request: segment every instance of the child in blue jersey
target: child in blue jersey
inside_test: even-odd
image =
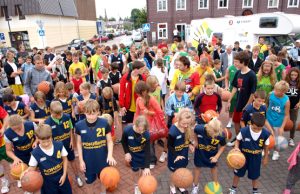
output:
[[[91,92],[91,84],[87,82],[80,84],[80,94],[77,98],[77,102],[78,112],[79,110],[78,115],[78,120],[82,120],[86,118],[84,112],[83,114],[83,110],[80,110],[79,103],[85,104],[89,99],[94,99],[94,100],[96,99],[96,95],[92,93]]]
[[[43,177],[43,184],[41,190],[41,194],[72,194],[71,186],[67,175],[68,161],[67,157],[68,153],[64,147],[62,142],[57,142],[52,140],[52,130],[50,126],[45,124],[40,124],[36,130],[35,134],[40,144],[31,152],[31,158],[30,158],[28,171],[39,169]]]
[[[172,125],[169,130],[168,139],[168,166],[169,170],[173,173],[174,172],[179,168],[185,168],[188,164],[188,156],[189,148],[191,152],[194,152],[194,148],[192,144],[190,139],[191,137],[191,131],[194,126],[194,116],[191,111],[191,110],[187,108],[182,108],[184,109],[181,109],[176,117],[177,118],[177,122]],[[176,193],[176,189],[171,179],[170,184],[170,192],[171,194],[175,194]],[[186,188],[179,188],[182,194],[183,193],[187,193]]]
[[[103,168],[107,167],[109,165],[114,165],[117,163],[113,157],[113,143],[111,135],[111,130],[109,125],[106,119],[98,118],[99,112],[99,105],[97,101],[92,99],[86,101],[84,106],[86,119],[84,119],[76,123],[75,128],[76,133],[77,137],[77,148],[79,156],[80,168],[85,174],[86,179],[86,183],[89,184],[87,188],[87,193],[91,194],[98,189],[96,189],[96,185],[98,181],[94,182],[100,174]],[[105,188],[102,184],[100,194],[105,194]]]
[[[34,98],[35,102],[30,105],[30,120],[38,124],[41,123],[42,123],[47,119],[50,114],[50,101],[46,100],[46,97],[44,93],[40,91],[38,91],[34,94]]]
[[[133,125],[129,125],[125,127],[122,137],[122,143],[123,149],[125,153],[125,161],[130,164],[131,167],[134,172],[134,182],[137,183],[138,179],[142,175],[146,176],[151,174],[150,171],[150,134],[148,130],[148,125],[147,120],[145,116],[141,115],[136,118]],[[140,192],[137,184],[135,184],[134,194],[139,194]]]
[[[266,98],[266,92],[263,90],[257,90],[254,94],[254,98],[253,103],[249,104],[244,108],[240,124],[242,128],[251,124],[251,118],[253,114],[253,113],[258,112],[263,115],[266,116],[267,107],[266,106],[264,103]],[[267,120],[266,121],[265,125],[271,134],[273,134],[273,132],[272,128]]]
[[[222,129],[221,122],[215,118],[205,125],[196,125],[194,131],[196,143],[194,144],[195,148],[194,163],[196,167],[194,170],[194,178],[193,189],[191,194],[198,194],[199,186],[200,168],[210,168],[212,176],[214,182],[218,182],[217,173],[217,163],[219,158],[225,149],[226,142],[225,138],[222,134]]]
[[[267,110],[266,117],[268,121],[273,129],[276,137],[278,136],[282,136],[284,131],[284,127],[286,123],[290,116],[289,109],[290,111],[290,102],[288,97],[285,93],[289,90],[289,86],[287,82],[282,80],[282,81],[277,82],[274,87],[274,91],[270,93],[268,104],[268,108]],[[273,152],[272,160],[278,160],[280,156],[278,150],[275,148]]]
[[[15,96],[12,94],[5,94],[2,99],[4,104],[4,107],[8,114],[11,115],[16,114],[20,115],[25,121],[27,119],[30,113],[29,108],[21,101],[17,101],[15,100]]]
[[[184,82],[178,81],[180,82],[177,82],[174,88],[174,93],[170,95],[166,102],[165,111],[168,117],[168,128],[170,128],[171,127],[173,118],[177,115],[180,109],[185,108],[189,108],[192,112],[193,110],[193,105],[188,94],[184,91],[186,91],[186,86]]]
[[[252,180],[253,194],[258,194],[258,178],[260,177],[261,161],[265,166],[268,162],[268,155],[266,153],[263,158],[262,157],[262,151],[268,153],[269,138],[270,134],[267,130],[263,128],[265,121],[265,116],[257,112],[253,114],[251,120],[251,125],[240,129],[239,135],[237,135],[234,149],[243,153],[246,159],[245,165],[240,169],[234,169],[234,175],[232,187],[228,190],[230,194],[236,194],[237,187],[238,185],[239,179],[245,175],[246,171],[248,171],[248,179]]]
[[[70,96],[67,89],[66,88],[66,84],[63,82],[57,82],[55,86],[54,93],[54,99],[55,101],[59,101],[62,105],[63,109],[63,112],[67,114],[71,117],[75,117],[75,116],[72,104],[72,96]],[[74,122],[73,124],[75,124]]]
[[[8,124],[9,128],[7,128],[4,134],[5,143],[6,151],[7,156],[13,160],[13,166],[20,164],[18,163],[23,163],[28,164],[30,159],[32,148],[36,146],[35,136],[34,135],[34,131],[36,127],[35,123],[31,122],[23,122],[22,117],[16,114],[15,115],[11,115],[8,119]],[[21,187],[21,183],[22,182],[18,181],[18,187]]]
[[[73,148],[74,148],[73,143],[74,136],[73,125],[70,116],[67,114],[63,113],[63,108],[60,102],[59,101],[55,101],[51,102],[50,107],[51,116],[46,119],[45,124],[51,126],[52,130],[52,137],[54,141],[62,141],[65,148],[68,153],[67,157],[73,171],[74,172],[76,181],[79,187],[83,186],[83,182],[79,176],[78,175],[79,170],[75,161],[75,156]]]

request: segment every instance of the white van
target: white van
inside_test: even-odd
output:
[[[257,14],[246,16],[227,16],[220,18],[208,18],[196,20],[191,21],[190,31],[188,39],[188,42],[191,42],[194,47],[197,47],[200,41],[204,40],[206,42],[212,41],[214,44],[218,38],[222,38],[225,45],[233,45],[235,41],[240,41],[240,47],[244,48],[248,45],[253,46],[257,44],[259,37],[265,37],[266,41],[270,42],[274,46],[284,47],[290,48],[294,46],[294,41],[300,38],[300,15],[294,14],[287,14],[280,12],[276,12],[274,13],[265,13]]]

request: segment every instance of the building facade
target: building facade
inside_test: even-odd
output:
[[[54,47],[67,44],[73,39],[77,38],[90,39],[96,32],[96,19],[95,0],[18,0],[0,0],[0,33],[4,34],[5,39],[1,41],[6,43],[7,46],[12,46],[18,48],[22,43],[28,51],[33,47],[44,48],[48,46]]]
[[[148,41],[154,43],[160,42],[162,40],[168,40],[168,42],[172,41],[174,29],[177,29],[178,33],[184,37],[188,30],[191,20],[206,18],[222,17],[228,15],[238,16],[254,14],[258,13],[279,12],[291,13],[296,14],[300,14],[300,0],[147,0],[147,20],[150,25],[150,32],[148,32]]]

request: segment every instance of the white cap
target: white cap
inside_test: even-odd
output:
[[[300,39],[299,39],[295,41],[298,43],[300,43]]]

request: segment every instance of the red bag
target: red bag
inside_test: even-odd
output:
[[[154,116],[151,123],[150,122],[150,127],[149,131],[150,135],[150,141],[153,142],[157,140],[162,138],[166,138],[168,135],[168,129],[166,125],[163,120],[161,120],[158,116]]]

